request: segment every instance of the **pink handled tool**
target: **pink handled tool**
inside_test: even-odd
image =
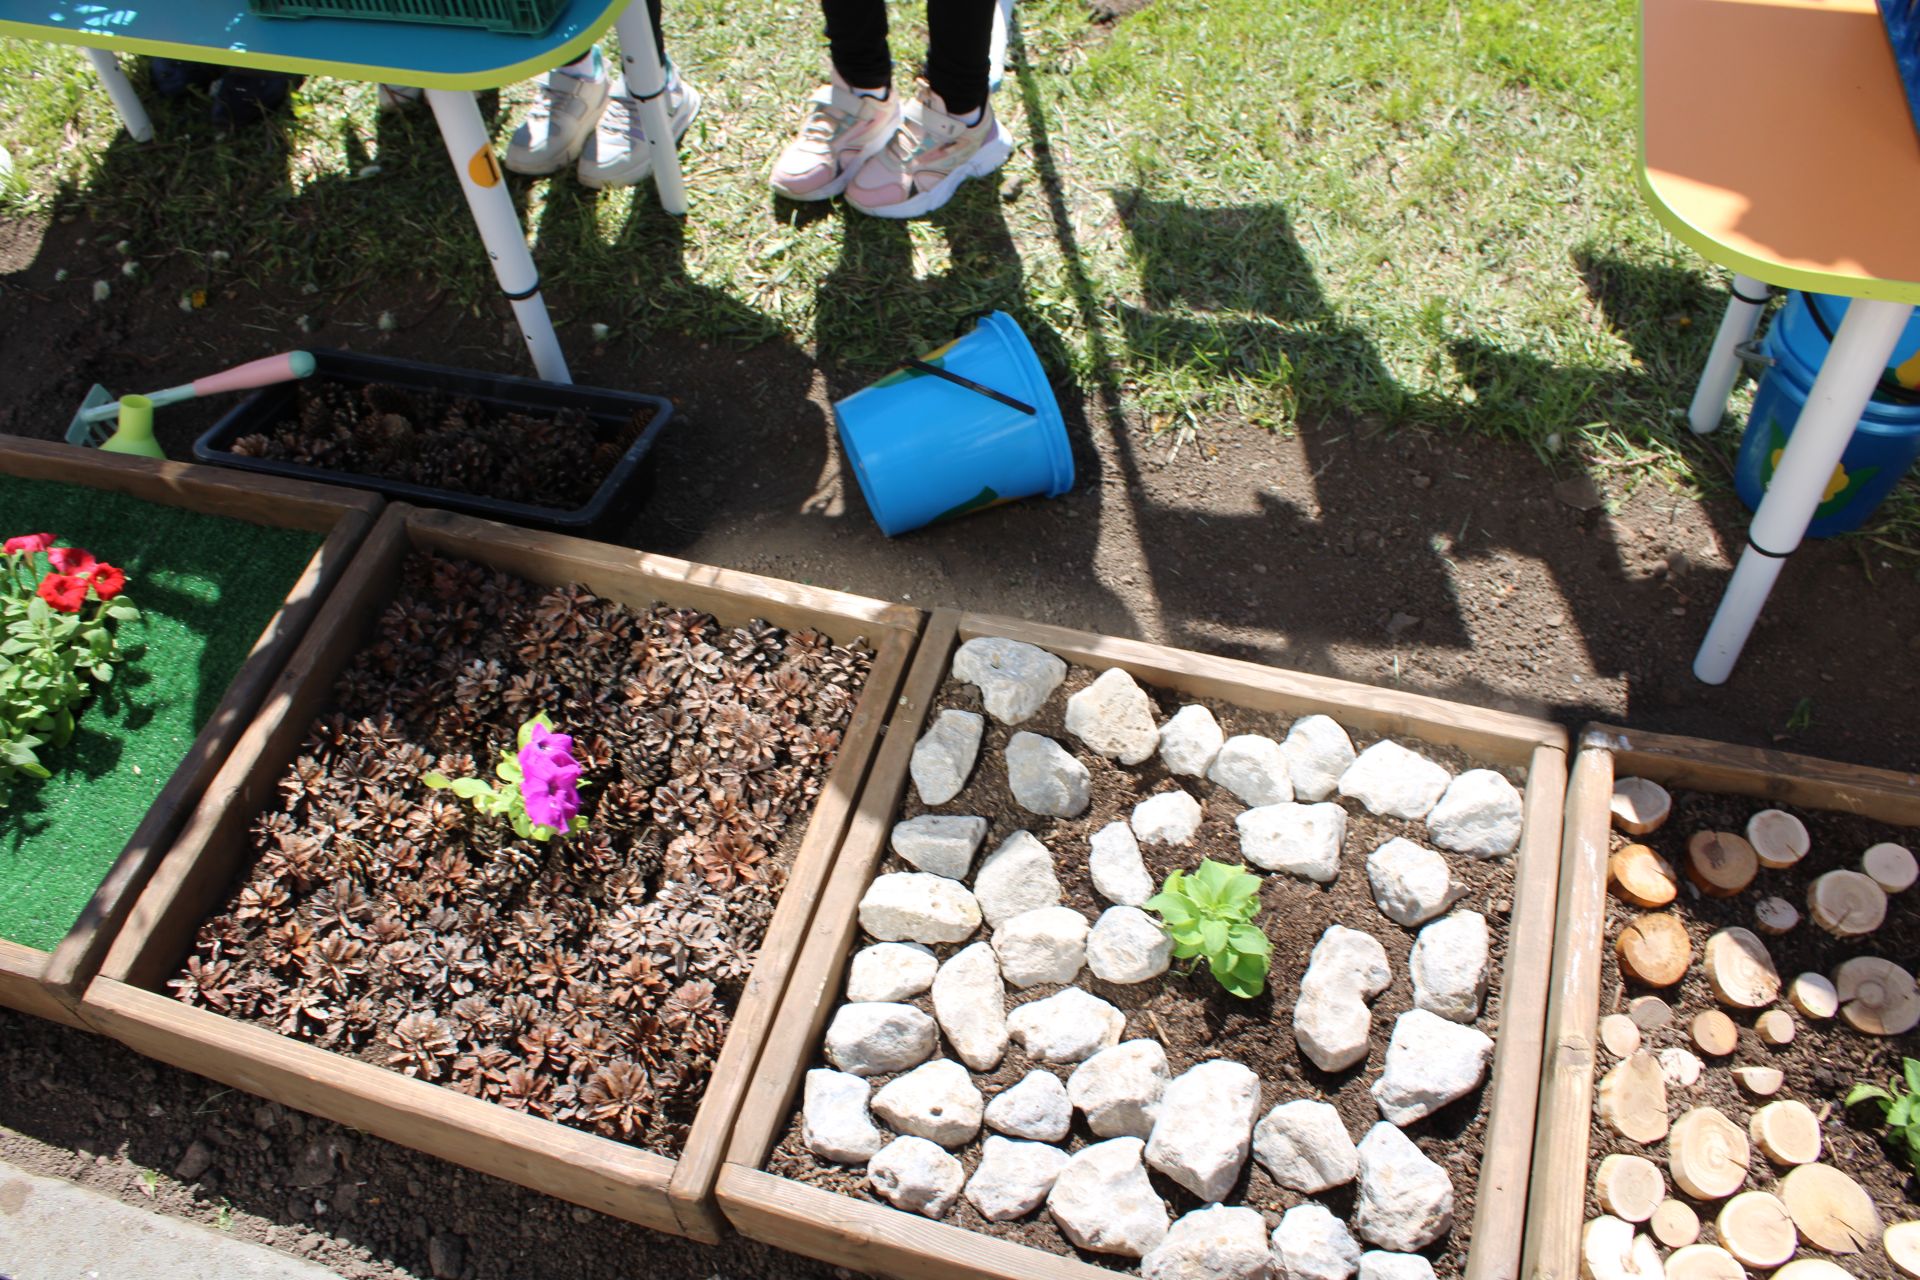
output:
[[[315,358],[306,351],[292,351],[259,359],[173,387],[151,393],[147,398],[156,407],[209,395],[261,387],[309,377],[315,370]],[[89,424],[115,419],[119,413],[119,403],[114,401],[85,407],[77,417],[76,424]]]

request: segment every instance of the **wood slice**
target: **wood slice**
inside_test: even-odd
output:
[[[1779,1048],[1791,1043],[1796,1033],[1796,1027],[1790,1014],[1778,1008],[1766,1010],[1756,1021],[1755,1028],[1760,1039],[1770,1047]]]
[[[1779,1068],[1760,1066],[1743,1066],[1734,1069],[1732,1073],[1739,1086],[1753,1097],[1769,1097],[1779,1092],[1784,1083],[1784,1074]]]
[[[1907,1221],[1888,1226],[1883,1236],[1883,1245],[1887,1254],[1897,1267],[1907,1276],[1920,1278],[1920,1221]]]
[[[1796,1259],[1774,1273],[1770,1280],[1854,1280],[1850,1272],[1828,1259],[1806,1257]]]
[[[1633,905],[1644,908],[1659,908],[1669,905],[1677,895],[1678,885],[1672,866],[1654,850],[1643,844],[1629,844],[1612,854],[1609,860],[1609,877],[1616,895]]]
[[[1698,1240],[1700,1225],[1698,1217],[1694,1210],[1682,1200],[1667,1199],[1657,1206],[1649,1222],[1651,1233],[1657,1241],[1671,1249],[1676,1249],[1693,1244]]]
[[[1783,1265],[1793,1257],[1798,1241],[1797,1230],[1785,1207],[1775,1196],[1763,1191],[1748,1191],[1735,1196],[1727,1202],[1716,1219],[1716,1233],[1723,1247],[1744,1265],[1758,1269],[1769,1269]]]
[[[1920,868],[1913,854],[1904,846],[1890,842],[1872,845],[1862,854],[1861,869],[1887,893],[1898,893],[1912,887],[1920,875]]]
[[[1825,1020],[1835,1016],[1839,1008],[1839,1001],[1835,985],[1825,977],[1816,973],[1806,972],[1798,975],[1789,986],[1789,1002],[1803,1015],[1815,1020]]]
[[[1595,1179],[1596,1197],[1602,1208],[1616,1217],[1631,1223],[1647,1222],[1665,1196],[1665,1180],[1658,1167],[1645,1157],[1628,1154],[1610,1154],[1602,1160]]]
[[[1667,1135],[1669,1127],[1666,1082],[1659,1063],[1651,1054],[1641,1051],[1618,1063],[1602,1077],[1597,1090],[1597,1107],[1599,1118],[1617,1133],[1631,1141],[1644,1144],[1656,1142]]]
[[[1665,1261],[1665,1280],[1747,1280],[1745,1271],[1737,1260],[1724,1249],[1714,1245],[1692,1244],[1675,1250]]]
[[[1669,1145],[1669,1171],[1676,1184],[1688,1195],[1700,1200],[1719,1200],[1736,1193],[1744,1183],[1751,1155],[1747,1136],[1722,1113],[1711,1107],[1699,1107],[1684,1114],[1672,1124]]]
[[[1769,896],[1759,900],[1755,905],[1754,911],[1756,926],[1761,932],[1774,936],[1784,935],[1797,926],[1800,920],[1800,913],[1788,900],[1775,896]]]
[[[1688,839],[1688,876],[1705,894],[1715,897],[1730,897],[1745,890],[1756,876],[1759,864],[1753,846],[1740,836],[1729,832],[1702,831]]]
[[[1739,1008],[1758,1009],[1772,1004],[1780,994],[1781,982],[1765,944],[1751,930],[1731,926],[1714,934],[1706,943],[1704,967],[1709,984],[1721,1001]]]
[[[1608,1214],[1588,1221],[1583,1232],[1581,1250],[1581,1275],[1584,1280],[1660,1280],[1662,1272],[1658,1251],[1650,1237],[1637,1235],[1633,1224]]]
[[[1810,839],[1804,824],[1794,815],[1778,809],[1767,809],[1755,813],[1747,824],[1746,837],[1761,864],[1771,869],[1781,869],[1793,866],[1810,850]]]
[[[1758,1108],[1749,1119],[1749,1132],[1754,1142],[1772,1162],[1785,1166],[1809,1165],[1818,1160],[1823,1149],[1818,1117],[1804,1104],[1795,1100],[1780,1100]]]
[[[1682,1048],[1670,1047],[1659,1050],[1657,1055],[1664,1077],[1671,1086],[1690,1087],[1697,1083],[1703,1071],[1703,1063],[1699,1057]]]
[[[1809,886],[1808,899],[1811,916],[1819,926],[1838,937],[1864,936],[1879,928],[1885,919],[1887,908],[1886,893],[1872,878],[1860,872],[1837,870],[1821,875]]]
[[[1626,1014],[1612,1014],[1600,1020],[1598,1030],[1602,1044],[1618,1059],[1626,1058],[1639,1048],[1642,1037],[1640,1029]]]
[[[1648,779],[1629,777],[1615,781],[1610,807],[1614,825],[1630,835],[1644,835],[1650,833],[1664,823],[1671,810],[1671,797],[1664,787]]]
[[[1701,1051],[1711,1057],[1723,1057],[1732,1053],[1737,1045],[1738,1035],[1737,1026],[1727,1014],[1717,1008],[1701,1011],[1692,1019],[1689,1027],[1691,1038]]]
[[[1852,1254],[1868,1247],[1882,1236],[1882,1224],[1871,1197],[1857,1182],[1835,1168],[1821,1164],[1807,1164],[1792,1169],[1778,1184],[1777,1191],[1803,1238],[1816,1247],[1835,1254]]]
[[[1833,983],[1842,1016],[1855,1029],[1873,1035],[1903,1035],[1920,1023],[1920,993],[1911,974],[1892,962],[1877,957],[1857,957],[1843,963],[1835,972]]]
[[[1675,916],[1663,913],[1638,917],[1623,929],[1616,942],[1616,954],[1620,967],[1629,978],[1649,986],[1668,987],[1678,983],[1685,974],[1692,960],[1691,945],[1683,925]]]
[[[1635,998],[1628,1003],[1628,1016],[1644,1031],[1650,1031],[1665,1025],[1673,1019],[1672,1007],[1660,997],[1648,995]]]

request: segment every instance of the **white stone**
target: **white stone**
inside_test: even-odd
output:
[[[1331,883],[1337,876],[1347,823],[1347,812],[1337,803],[1325,802],[1312,804],[1280,803],[1248,809],[1236,817],[1242,856],[1249,863],[1264,870],[1287,873],[1321,883]]]
[[[1409,819],[1423,818],[1446,791],[1452,776],[1444,767],[1391,740],[1381,740],[1360,754],[1339,780],[1339,794],[1357,799],[1376,815]]]
[[[1007,1026],[1012,1037],[1030,1057],[1043,1062],[1078,1062],[1117,1042],[1125,1026],[1125,1015],[1111,1004],[1079,988],[1070,987],[1054,995],[1021,1006],[1008,1015]]]
[[[1415,927],[1443,912],[1455,899],[1446,858],[1403,837],[1394,837],[1381,845],[1367,858],[1366,867],[1370,884],[1378,906],[1384,915],[1405,927]]]
[[[1128,766],[1141,763],[1152,755],[1159,741],[1152,702],[1129,673],[1119,668],[1111,668],[1067,700],[1064,727],[1094,753]]]
[[[987,713],[1003,724],[1018,724],[1036,713],[1065,678],[1067,667],[1063,660],[1033,645],[996,637],[980,637],[962,644],[956,652],[952,667],[953,678],[979,686]]]
[[[1401,1127],[1423,1118],[1479,1087],[1485,1077],[1494,1046],[1492,1039],[1475,1028],[1457,1023],[1418,1007],[1398,1016],[1389,1042],[1381,1077],[1369,1088],[1385,1119]]]
[[[1210,780],[1226,788],[1245,804],[1258,807],[1289,803],[1295,798],[1287,755],[1280,743],[1262,735],[1239,735],[1226,740],[1206,774]]]
[[[905,1135],[897,1138],[871,1159],[868,1166],[868,1180],[877,1192],[896,1208],[937,1219],[945,1216],[962,1189],[964,1171],[959,1161],[936,1144],[919,1137]]]
[[[868,934],[883,941],[908,941],[926,944],[962,942],[972,935],[981,922],[981,908],[973,893],[953,879],[923,872],[898,872],[878,875],[865,892],[858,909],[861,924]]]
[[[1265,1220],[1259,1212],[1250,1208],[1211,1205],[1192,1211],[1175,1221],[1160,1244],[1141,1260],[1141,1280],[1271,1280],[1273,1273]]]
[[[1313,1195],[1350,1182],[1358,1173],[1358,1153],[1334,1105],[1311,1099],[1299,1099],[1274,1106],[1260,1121],[1253,1132],[1253,1155],[1282,1188]]]
[[[883,942],[864,948],[852,957],[847,985],[847,1000],[854,1002],[902,1002],[925,992],[931,987],[940,962],[931,950],[917,943]]]
[[[964,880],[989,826],[987,819],[976,816],[924,814],[897,824],[892,830],[890,842],[893,851],[919,870],[958,880]]]
[[[1051,738],[1023,731],[1013,735],[1005,750],[1009,788],[1016,802],[1028,811],[1046,816],[1073,817],[1084,811],[1090,800],[1091,777],[1085,766]]]
[[[1437,1280],[1430,1260],[1419,1254],[1392,1252],[1380,1250],[1368,1250],[1360,1257],[1359,1280]]]
[[[1137,842],[1130,827],[1125,822],[1113,822],[1096,832],[1090,841],[1089,870],[1096,890],[1110,901],[1122,905],[1140,906],[1154,894],[1154,884],[1145,867]]]
[[[998,1065],[1009,1043],[1004,986],[991,944],[980,941],[961,950],[940,966],[932,985],[932,1001],[939,1026],[956,1055],[975,1071],[991,1071]]]
[[[1488,769],[1473,769],[1456,776],[1426,817],[1426,822],[1435,844],[1444,849],[1483,858],[1508,854],[1516,848],[1522,831],[1523,801],[1521,794],[1503,775]]]
[[[910,761],[910,773],[922,802],[929,805],[945,804],[961,792],[976,762],[985,727],[984,718],[975,713],[954,709],[940,711],[933,724],[916,743]]]
[[[898,1133],[922,1137],[950,1149],[971,1141],[981,1127],[984,1101],[966,1068],[959,1063],[945,1058],[930,1061],[893,1079],[873,1096],[871,1110]]]
[[[1087,959],[1089,923],[1081,913],[1063,905],[1026,911],[1007,919],[994,931],[992,942],[1005,982],[1021,988],[1042,984],[1072,982]]]
[[[1158,1041],[1136,1038],[1102,1050],[1079,1065],[1067,1080],[1066,1093],[1072,1105],[1085,1113],[1090,1130],[1100,1138],[1124,1136],[1147,1138],[1153,1129],[1155,1111],[1170,1076],[1165,1051]]]
[[[934,1020],[912,1005],[887,1002],[844,1003],[836,1012],[825,1034],[825,1053],[830,1062],[840,1070],[861,1076],[888,1074],[914,1067],[932,1055],[937,1039]]]
[[[1224,734],[1211,712],[1204,706],[1192,704],[1183,707],[1159,729],[1159,750],[1162,761],[1169,771],[1177,775],[1196,777],[1205,776],[1223,747]]]
[[[1010,1221],[1024,1216],[1043,1204],[1069,1158],[1064,1150],[1044,1143],[1012,1140],[994,1134],[986,1139],[981,1160],[965,1188],[966,1197],[988,1221]]]
[[[1049,1213],[1073,1245],[1094,1252],[1141,1258],[1159,1244],[1168,1232],[1171,1216],[1150,1183],[1142,1158],[1143,1143],[1138,1138],[1124,1137],[1091,1144],[1069,1158],[1046,1201]]]
[[[1123,984],[1141,983],[1158,976],[1169,968],[1173,948],[1172,940],[1153,917],[1134,906],[1114,906],[1105,911],[1095,923],[1086,941],[1086,962],[1094,976],[1105,981]]]
[[[1254,1072],[1242,1064],[1228,1060],[1213,1060],[1193,1067],[1168,1082],[1158,1106],[1146,1153],[1148,1163],[1207,1202],[1222,1201],[1236,1182],[1247,1157],[1260,1099],[1260,1081]]]
[[[1372,1013],[1367,1002],[1385,990],[1392,980],[1384,946],[1369,934],[1335,924],[1324,932],[1312,951],[1293,1013],[1294,1036],[1303,1053],[1322,1071],[1343,1071],[1367,1057]]]
[[[1136,804],[1129,823],[1136,837],[1146,843],[1184,844],[1190,841],[1198,831],[1202,817],[1202,808],[1198,801],[1184,790],[1174,790],[1156,794]]]
[[[1327,715],[1310,715],[1295,721],[1281,746],[1287,757],[1294,800],[1319,803],[1333,795],[1343,774],[1356,758],[1348,733],[1334,720]]]
[[[1375,1125],[1359,1144],[1359,1192],[1351,1224],[1359,1238],[1384,1250],[1410,1252],[1426,1247],[1445,1234],[1453,1223],[1454,1192],[1446,1169],[1428,1158],[1398,1127],[1384,1121]]]
[[[848,1164],[864,1164],[882,1148],[887,1138],[872,1121],[869,1109],[870,1084],[863,1077],[824,1068],[809,1070],[805,1079],[803,1107],[803,1140],[810,1151],[825,1159]]]
[[[1423,927],[1408,959],[1416,1006],[1457,1022],[1470,1023],[1476,1019],[1488,986],[1490,939],[1486,917],[1471,911],[1457,911]]]
[[[974,882],[974,894],[981,912],[989,927],[996,928],[1016,916],[1026,912],[1059,905],[1062,897],[1061,886],[1055,873],[1052,853],[1037,838],[1025,831],[1016,831],[982,861]]]
[[[1271,1238],[1276,1268],[1283,1280],[1347,1280],[1356,1272],[1362,1251],[1343,1223],[1323,1204],[1310,1201],[1288,1208]]]
[[[985,1122],[989,1127],[1017,1138],[1046,1142],[1056,1142],[1066,1137],[1070,1129],[1072,1108],[1066,1087],[1054,1073],[1034,1068],[1018,1082],[989,1101],[985,1111]]]

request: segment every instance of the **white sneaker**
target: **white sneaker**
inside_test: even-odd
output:
[[[576,172],[581,184],[594,189],[638,184],[651,173],[651,151],[640,117],[639,103],[627,93],[624,81],[610,97],[589,145],[580,155]],[[701,110],[702,98],[696,87],[683,79],[675,68],[668,66],[665,99],[673,139],[676,145]]]
[[[527,115],[512,136],[503,162],[511,172],[535,176],[553,174],[581,156],[607,105],[612,87],[602,51],[597,45],[592,48],[588,69],[584,74],[559,67],[536,79],[536,98]]]
[[[949,114],[938,96],[923,81],[915,98],[904,106],[900,126],[887,147],[860,168],[844,192],[848,203],[862,212],[886,218],[914,218],[941,208],[965,180],[994,173],[1011,155],[1014,141],[997,120],[990,102],[983,105],[979,119],[972,126]]]
[[[835,72],[829,83],[820,87],[808,98],[801,128],[776,161],[768,178],[775,193],[797,201],[825,200],[841,194],[865,164],[887,147],[899,126],[902,110],[898,95],[891,92],[883,99],[857,94]]]

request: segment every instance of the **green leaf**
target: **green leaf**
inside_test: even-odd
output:
[[[1849,1108],[1862,1102],[1871,1101],[1878,1105],[1883,1115],[1890,1109],[1894,1097],[1888,1090],[1869,1084],[1857,1084],[1846,1096],[1843,1105]]]
[[[423,774],[421,780],[428,788],[436,790],[448,788],[451,784],[451,779],[435,771]]]
[[[91,673],[94,679],[103,683],[110,682],[112,675],[112,667],[105,663],[95,663],[91,668]]]
[[[1904,1130],[1908,1125],[1913,1113],[1915,1098],[1910,1094],[1902,1094],[1894,1099],[1885,1116],[1886,1123],[1894,1129]]]
[[[1201,954],[1203,948],[1200,934],[1196,931],[1178,932],[1170,934],[1174,944],[1174,956],[1185,959]]]
[[[1235,924],[1228,931],[1229,942],[1236,951],[1245,955],[1264,957],[1271,953],[1271,944],[1264,932],[1254,926],[1245,924]]]
[[[1163,892],[1147,900],[1143,905],[1143,909],[1160,914],[1168,926],[1181,926],[1193,923],[1196,918],[1190,903],[1182,897]]]
[[[1228,947],[1228,929],[1226,923],[1216,920],[1203,920],[1200,926],[1200,934],[1204,947],[1210,956],[1226,951]]]
[[[1903,1075],[1908,1091],[1912,1093],[1920,1094],[1920,1061],[1913,1058],[1903,1058]]]
[[[449,785],[457,797],[472,800],[481,796],[493,796],[493,790],[488,784],[478,778],[461,778],[452,780]]]
[[[1257,900],[1262,884],[1261,879],[1241,869],[1227,882],[1223,896],[1223,903],[1241,904],[1251,900]]]
[[[504,758],[494,766],[496,774],[502,780],[513,783],[520,783],[522,775],[518,762],[508,758]]]

